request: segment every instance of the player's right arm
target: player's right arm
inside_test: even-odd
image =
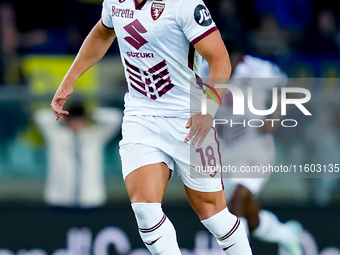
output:
[[[116,37],[114,29],[111,29],[104,26],[100,20],[94,27],[88,35],[84,41],[75,59],[70,68],[56,92],[52,100],[51,105],[52,110],[56,116],[57,120],[63,118],[63,115],[68,115],[68,112],[62,109],[68,97],[72,94],[74,84],[78,78],[101,59],[105,54],[113,42]]]

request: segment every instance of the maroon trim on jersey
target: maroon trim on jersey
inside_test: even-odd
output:
[[[102,19],[101,18],[101,22],[103,26],[107,29],[114,30],[114,28],[109,27],[104,24]]]
[[[213,32],[218,30],[216,26],[215,26],[211,28],[207,31],[193,40],[191,42],[192,45],[194,45],[207,36]]]
[[[139,4],[137,0],[135,0],[135,9],[137,10],[141,10],[147,1],[148,0],[144,0],[140,3]]]
[[[195,53],[195,49],[193,45],[191,44],[189,44],[188,60],[188,66],[192,71],[193,69],[194,61]]]

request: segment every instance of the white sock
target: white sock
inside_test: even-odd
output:
[[[181,255],[180,250],[177,243],[176,233],[174,227],[170,221],[163,212],[161,207],[161,203],[132,203],[132,208],[135,214],[135,215],[139,229],[140,236],[148,249],[153,255]]]
[[[278,219],[273,213],[266,210],[261,210],[259,213],[259,219],[260,217],[259,226],[252,232],[253,236],[263,241],[269,242],[272,243],[280,243],[284,242],[290,238],[291,234],[291,230],[281,222]]]
[[[246,233],[245,229],[243,225],[240,221],[235,215],[231,214],[227,208],[221,211],[209,218],[202,221],[203,225],[216,237],[218,243],[225,253],[225,254],[242,255],[251,255],[252,253]]]
[[[247,237],[248,236],[249,238],[249,228],[248,223],[246,219],[247,218],[241,217],[239,217],[239,218],[245,229]]]

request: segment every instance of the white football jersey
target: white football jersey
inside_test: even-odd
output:
[[[223,127],[223,131],[219,128],[221,139],[230,144],[230,145],[238,140],[244,139],[248,142],[261,136],[256,128],[250,127],[248,126],[247,122],[252,119],[265,119],[271,116],[258,116],[249,111],[247,104],[250,96],[248,93],[248,88],[252,88],[252,100],[254,108],[258,110],[265,110],[270,109],[272,92],[273,87],[279,88],[286,84],[286,74],[275,64],[269,61],[247,55],[246,54],[241,62],[237,65],[229,83],[236,86],[241,89],[245,97],[245,111],[243,115],[233,115],[233,97],[230,91],[228,90],[222,101],[222,105],[215,116],[216,119],[232,119],[234,122],[241,123],[245,122],[245,125],[237,124],[231,127]],[[251,124],[254,125],[259,125],[259,121]]]
[[[200,102],[202,91],[196,88],[195,84],[190,85],[190,79],[194,79],[200,68],[201,57],[194,49],[193,45],[217,29],[207,9],[202,0],[172,0],[154,1],[144,0],[139,6],[136,0],[104,0],[102,12],[102,22],[104,26],[114,29],[117,37],[122,61],[128,86],[128,92],[125,96],[125,115],[151,115],[175,117],[188,117],[192,114],[200,111]],[[190,99],[197,101],[197,107],[190,110]]]

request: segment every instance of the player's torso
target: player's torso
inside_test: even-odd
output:
[[[139,6],[135,0],[104,0],[105,17],[107,24],[111,23],[115,31],[119,45],[120,53],[125,70],[125,74],[129,89],[129,93],[125,97],[125,114],[154,114],[166,116],[177,116],[182,113],[189,114],[190,110],[190,79],[195,77],[195,67],[201,58],[194,49],[190,41],[200,36],[214,25],[208,12],[199,0],[190,1],[182,0],[143,1]],[[201,16],[209,20],[209,25],[204,24],[204,19],[200,20]],[[202,14],[197,19],[197,12]],[[183,6],[190,6],[190,8],[183,8]]]
[[[177,1],[144,1],[141,5],[137,6],[135,0],[113,0],[104,2],[110,6],[112,21],[117,37],[122,57],[132,64],[135,63],[141,68],[149,68],[159,63],[167,57],[167,61],[170,61],[168,57],[170,55],[178,60],[183,54],[183,50],[188,48],[188,43],[184,35],[176,23],[176,13]]]
[[[189,91],[189,87],[186,85],[190,75],[193,75],[192,71],[188,69],[188,57],[189,43],[182,31],[179,28],[176,21],[177,0],[171,1],[145,1],[138,5],[135,0],[112,0],[103,2],[110,5],[111,15],[120,50],[122,61],[125,68],[125,75],[130,90],[125,99],[126,107],[126,112],[133,114],[139,112],[141,108],[145,109],[150,108],[146,114],[154,110],[151,109],[158,109],[159,114],[165,114],[176,101],[174,100],[185,91]],[[188,108],[187,104],[183,104],[180,108]]]

